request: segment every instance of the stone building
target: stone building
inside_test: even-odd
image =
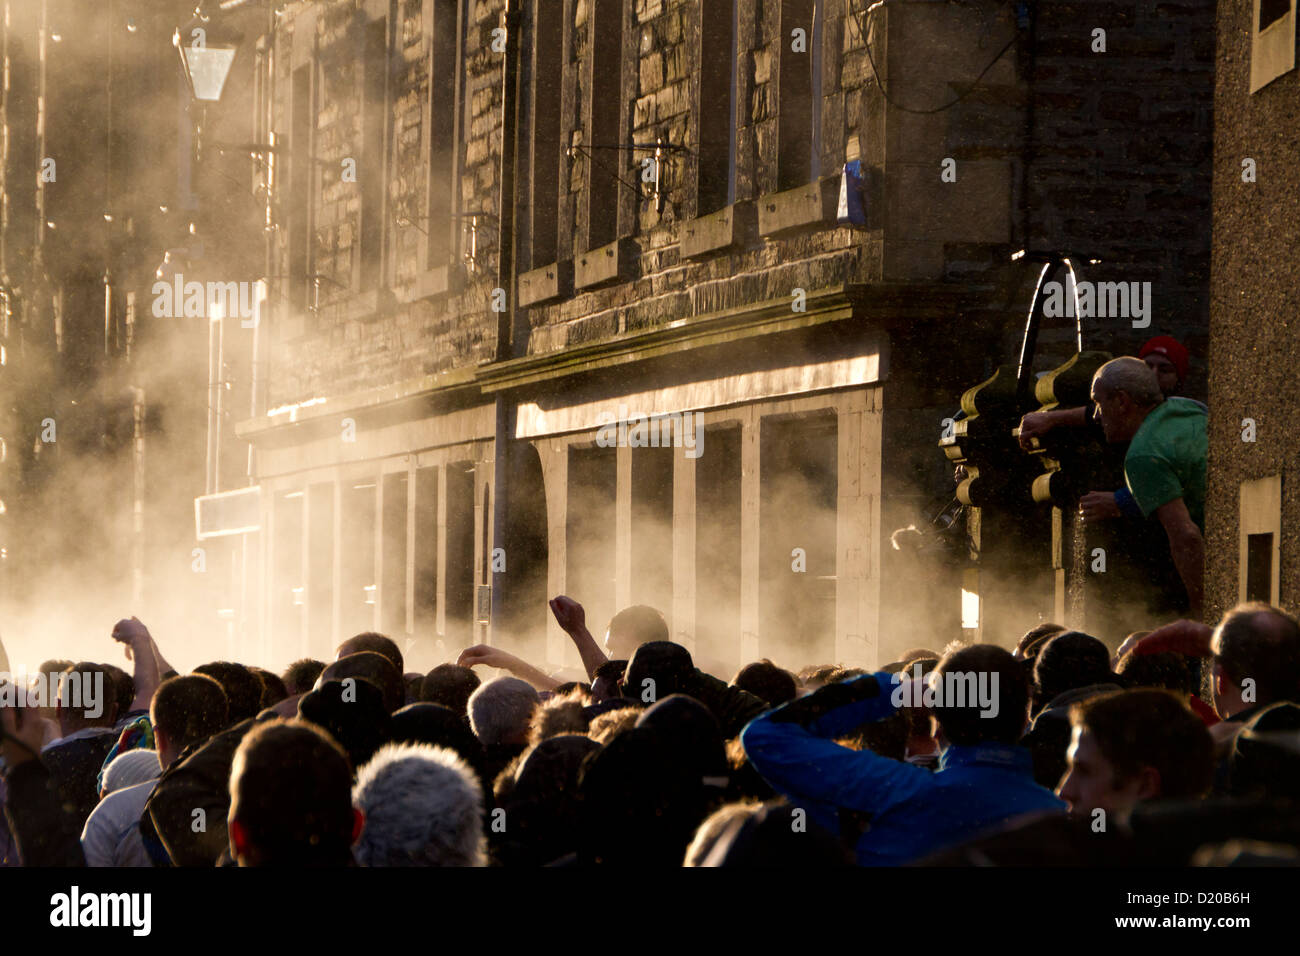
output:
[[[923,572],[890,547],[893,530],[927,523],[952,497],[952,473],[935,445],[962,392],[1014,358],[1038,268],[1012,258],[1016,250],[1066,250],[1092,279],[1153,282],[1150,327],[1115,318],[1085,323],[1086,347],[1123,354],[1160,331],[1186,339],[1204,372],[1214,5],[1208,1],[1015,4],[767,0],[338,0],[287,5],[257,49],[267,68],[250,138],[275,142],[273,303],[258,328],[255,413],[237,431],[252,446],[261,530],[250,534],[248,655],[275,663],[328,650],[349,633],[373,627],[403,638],[415,666],[428,666],[486,638],[553,666],[577,661],[547,613],[545,599],[563,592],[582,600],[595,633],[620,606],[644,602],[663,610],[673,636],[721,671],[762,655],[792,667],[825,660],[872,666],[970,632],[1005,644],[1053,608],[1049,514],[1035,513],[1038,543],[1005,559],[1005,580]],[[1050,369],[1074,352],[1074,329],[1061,320],[1041,335],[1037,368]],[[962,619],[962,586],[983,600],[979,618]],[[863,211],[840,210],[841,188]]]
[[[1300,491],[1295,482],[1297,427],[1287,422],[1286,411],[1299,396],[1294,367],[1297,294],[1289,278],[1284,252],[1300,229],[1299,177],[1295,139],[1286,132],[1300,117],[1296,99],[1300,76],[1295,70],[1296,20],[1295,2],[1257,2],[1219,6],[1216,68],[1213,215],[1213,271],[1210,331],[1214,361],[1210,382],[1211,429],[1208,496],[1217,505],[1207,513],[1207,620],[1213,620],[1240,600],[1265,600],[1295,610],[1300,591]]]

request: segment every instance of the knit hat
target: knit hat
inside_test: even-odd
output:
[[[1172,337],[1163,335],[1152,338],[1143,345],[1139,353],[1139,358],[1145,359],[1150,354],[1160,354],[1169,360],[1176,368],[1180,382],[1185,381],[1189,371],[1189,354],[1187,349]]]
[[[121,753],[108,764],[103,773],[102,792],[107,793],[152,780],[160,776],[162,771],[157,753],[153,750],[133,749]]]

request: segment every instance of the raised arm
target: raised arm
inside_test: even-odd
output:
[[[864,723],[883,719],[896,712],[895,693],[898,689],[890,675],[881,672],[831,684],[758,717],[746,726],[740,738],[749,762],[772,787],[809,812],[810,817],[833,833],[839,832],[839,811],[845,809],[874,814],[931,786],[931,771],[865,751],[856,751],[836,743],[833,739]]]
[[[127,646],[134,664],[133,676],[136,694],[131,704],[131,710],[148,710],[155,692],[161,682],[160,656],[156,652],[156,646],[147,628],[137,617],[119,620],[112,630],[112,638]]]
[[[570,638],[578,652],[589,680],[594,680],[598,668],[607,661],[607,657],[586,627],[585,620],[585,611],[581,604],[567,596],[561,595],[548,602],[556,621]]]
[[[471,668],[476,665],[484,665],[509,671],[513,675],[527,682],[539,690],[550,691],[560,686],[560,682],[550,677],[537,668],[514,655],[501,649],[486,645],[475,645],[461,652],[456,665]]]

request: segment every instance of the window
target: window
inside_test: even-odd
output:
[[[707,215],[735,202],[737,35],[738,4],[733,0],[729,3],[718,0],[701,4],[698,161],[697,172],[697,216]]]
[[[777,143],[777,189],[784,190],[804,185],[819,175],[819,148],[821,117],[821,0],[783,0],[781,7],[781,28],[778,40],[778,57],[779,69],[777,99],[778,118]]]
[[[614,241],[617,237],[620,181],[617,174],[627,162],[619,150],[608,148],[622,146],[622,68],[623,0],[594,0],[591,24],[590,58],[587,67],[590,112],[589,135],[585,142],[587,153],[587,249],[594,249]]]
[[[531,267],[536,269],[557,260],[560,161],[562,150],[560,141],[563,62],[563,20],[548,9],[555,0],[533,0],[533,48],[531,166],[530,232],[532,248]]]
[[[430,0],[433,4],[429,75],[429,111],[430,121],[428,187],[428,268],[435,268],[449,264],[453,256],[456,222],[453,218],[459,96],[451,94],[458,88],[460,72],[457,67],[459,54],[458,0]]]
[[[1274,536],[1271,532],[1247,535],[1246,590],[1244,597],[1245,601],[1257,601],[1272,602],[1272,561]]]
[[[1257,30],[1262,31],[1288,14],[1291,10],[1291,0],[1260,0],[1257,17]]]
[[[388,28],[386,17],[369,24],[364,33],[363,72],[362,138],[357,176],[361,192],[360,257],[361,292],[377,288],[382,278],[385,231],[383,219],[387,122]]]
[[[1295,67],[1296,27],[1296,0],[1253,0],[1254,8],[1251,36],[1250,91],[1254,93]]]
[[[1281,525],[1281,476],[1277,475],[1253,481],[1243,482],[1240,487],[1238,593],[1239,601],[1260,600],[1276,605],[1279,601],[1279,548]]]

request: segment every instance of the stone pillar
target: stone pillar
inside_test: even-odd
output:
[[[879,665],[881,513],[881,413],[878,407],[878,389],[867,389],[845,393],[838,407],[837,555],[836,570],[836,661],[873,668]]]
[[[759,544],[761,487],[760,482],[761,416],[753,406],[741,410],[742,428],[741,448],[742,462],[741,491],[741,637],[740,660],[746,662],[757,659],[759,646],[759,622],[760,608],[759,593],[761,568]]]
[[[687,457],[685,448],[674,448],[673,469],[673,592],[672,618],[674,630],[671,638],[694,652],[696,648],[696,537],[695,458]]]
[[[440,639],[445,640],[447,635],[446,610],[447,582],[447,545],[448,493],[447,469],[448,464],[445,460],[438,466],[437,483],[438,490],[436,516],[437,539],[436,550],[436,631]]]
[[[616,450],[617,473],[615,507],[616,520],[615,573],[615,612],[631,604],[632,542],[632,449],[621,444]]]
[[[567,532],[568,444],[558,439],[543,439],[534,442],[541,464],[546,502],[548,546],[548,598],[564,594],[567,587]],[[553,615],[548,614],[546,645],[548,662],[568,664],[577,657],[568,638],[555,622]]]

